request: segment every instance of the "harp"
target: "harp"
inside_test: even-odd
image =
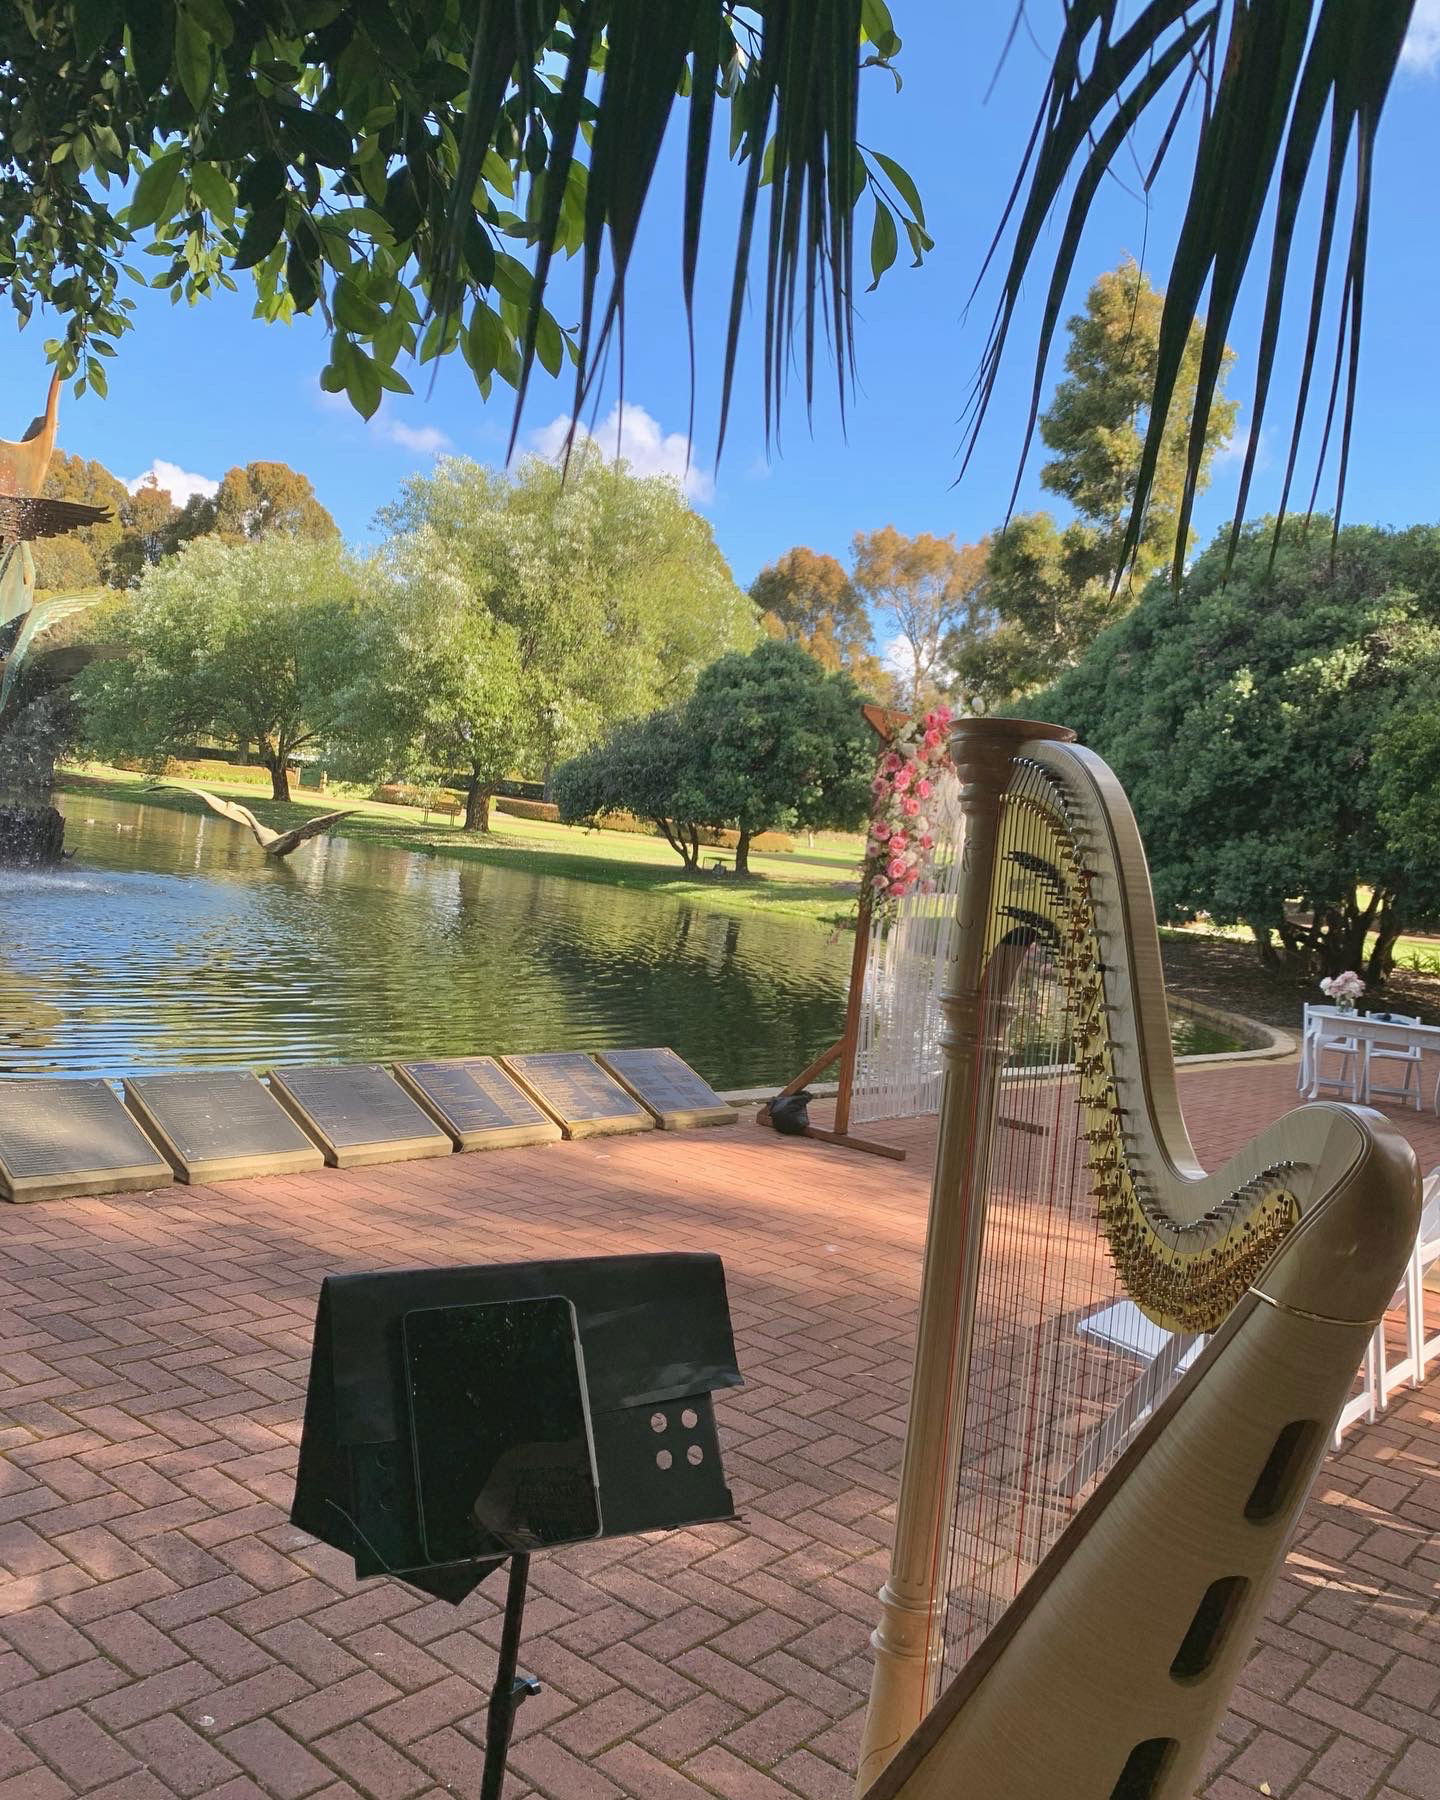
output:
[[[1376,1112],[1333,1104],[1297,1108],[1212,1174],[1199,1166],[1180,1115],[1149,880],[1134,819],[1109,768],[1053,724],[963,720],[951,738],[963,804],[962,871],[943,987],[945,1079],[891,1575],[885,1587],[857,1792],[887,1800],[1187,1800],[1342,1402],[1399,1277],[1416,1228],[1419,1177],[1409,1144]]]

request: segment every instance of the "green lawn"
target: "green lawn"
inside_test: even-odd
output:
[[[427,854],[486,862],[522,872],[539,872],[633,889],[644,888],[720,910],[803,918],[828,927],[849,922],[855,891],[853,873],[860,843],[847,857],[843,838],[817,837],[816,845],[790,854],[751,855],[752,877],[742,881],[729,874],[687,875],[665,840],[628,833],[591,831],[492,811],[490,835],[464,834],[455,823],[434,816],[426,823],[422,809],[306,790],[288,805],[272,801],[253,785],[217,781],[209,785],[214,793],[243,800],[265,823],[282,830],[327,809],[355,808],[353,815],[336,826],[336,835]],[[102,794],[108,798],[199,814],[206,810],[198,798],[182,791],[153,787],[151,778],[93,765],[62,771],[56,781],[61,792]]]

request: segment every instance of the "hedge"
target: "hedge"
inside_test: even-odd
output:
[[[493,805],[497,811],[521,818],[559,823],[559,808],[554,803],[501,795],[494,798]]]

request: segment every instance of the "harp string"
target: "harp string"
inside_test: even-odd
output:
[[[1075,963],[1069,946],[1031,904],[1034,872],[1054,857],[1041,771],[1021,764],[1002,809],[1001,841],[988,930],[997,947],[982,972],[977,1093],[996,1095],[994,1133],[979,1181],[983,1203],[973,1342],[943,1566],[941,1640],[928,1660],[936,1687],[964,1661],[1016,1595],[1093,1483],[1063,1484],[1060,1479],[1076,1457],[1085,1427],[1102,1423],[1115,1381],[1102,1366],[1120,1359],[1091,1349],[1071,1324],[1121,1292],[1094,1217],[1074,1060],[1078,1018]],[[1120,1434],[1112,1430],[1099,1442],[1098,1476],[1119,1451]]]

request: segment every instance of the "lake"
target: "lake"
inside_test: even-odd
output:
[[[322,837],[278,865],[264,861],[246,832],[226,821],[88,795],[62,797],[72,858],[59,872],[0,871],[0,1074],[107,1075],[209,1066],[238,1067],[668,1044],[719,1088],[784,1083],[840,1034],[850,949],[810,922],[728,914],[657,895]]]

